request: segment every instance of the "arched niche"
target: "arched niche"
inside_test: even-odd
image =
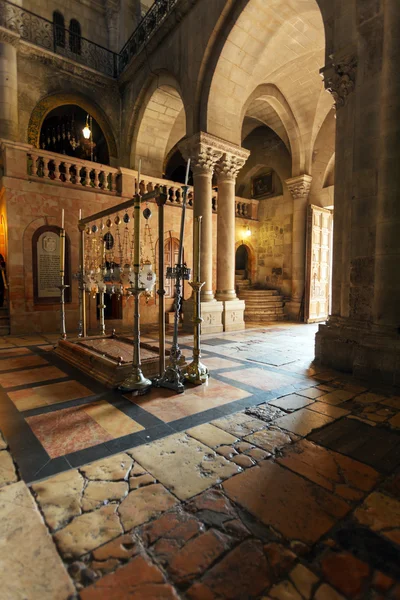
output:
[[[40,304],[45,305],[60,303],[60,291],[58,287],[60,284],[60,236],[61,228],[57,226],[47,224],[37,228],[32,237],[32,262],[33,284],[33,296],[34,304]],[[70,240],[66,233],[65,242],[65,285],[69,286],[65,291],[65,300],[67,303],[71,302],[71,259]]]
[[[116,141],[107,117],[99,106],[86,97],[76,93],[59,93],[42,98],[35,107],[31,115],[28,127],[28,143],[38,148],[40,147],[40,135],[43,122],[50,112],[59,107],[69,105],[75,105],[81,108],[87,114],[91,115],[100,128],[104,135],[107,145],[110,161],[117,161],[118,155]]]

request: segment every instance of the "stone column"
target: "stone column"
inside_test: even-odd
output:
[[[298,319],[300,314],[305,284],[306,237],[306,225],[308,198],[311,186],[312,176],[303,174],[286,180],[285,182],[293,198],[293,215],[292,238],[292,294],[291,301],[284,306],[291,319]]]
[[[17,72],[17,47],[20,39],[18,35],[1,27],[0,28],[0,138],[16,141],[18,140],[18,95]]]
[[[212,185],[212,179],[216,163],[221,157],[223,153],[216,140],[213,136],[200,132],[182,142],[179,147],[184,157],[191,160],[191,169],[193,173],[194,195],[194,217],[202,216],[200,259],[200,278],[205,283],[201,291],[202,315],[203,320],[202,327],[202,333],[223,332],[222,316],[223,304],[214,299],[213,284],[213,238]],[[191,319],[193,314],[193,304],[191,300],[184,302],[184,329],[192,329]],[[193,257],[196,252],[193,248]]]
[[[250,154],[246,149],[237,148],[229,152],[225,152],[216,167],[218,188],[217,246],[217,286],[216,297],[224,303],[223,323],[225,332],[244,329],[244,314],[245,302],[237,298],[235,288],[235,186],[237,175]]]

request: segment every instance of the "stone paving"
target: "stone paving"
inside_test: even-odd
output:
[[[375,600],[400,598],[400,398],[386,389],[374,389],[347,376],[311,365],[303,385],[283,395],[263,400],[263,385],[260,381],[259,403],[154,441],[63,472],[27,487],[20,479],[5,440],[0,438],[0,513],[6,544],[0,543],[0,560],[7,568],[6,599],[108,600],[143,599],[220,600]],[[297,373],[300,367],[292,364],[290,373]]]

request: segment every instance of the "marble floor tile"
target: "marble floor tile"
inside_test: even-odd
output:
[[[4,373],[0,374],[0,385],[7,389],[9,388],[37,383],[54,379],[67,378],[68,376],[62,371],[56,367],[52,366],[44,367],[9,373]]]
[[[94,462],[81,467],[80,470],[85,477],[90,480],[101,480],[112,481],[127,480],[128,476],[133,464],[132,458],[126,453],[120,453]]]
[[[241,363],[234,362],[224,358],[214,357],[207,357],[202,361],[205,365],[210,371],[225,368],[234,368],[242,366]]]
[[[176,434],[147,445],[139,447],[130,451],[131,455],[136,460],[165,486],[170,491],[181,500],[187,499],[239,472],[240,468],[214,452],[208,447],[184,434]]]
[[[0,358],[4,358],[10,356],[16,356],[31,355],[32,351],[27,348],[21,347],[12,347],[4,349],[0,346]]]
[[[31,494],[24,482],[21,481],[0,489],[0,532],[1,596],[6,600],[20,600],[24,599],[35,600],[66,600],[74,595],[75,589],[59,556],[57,550]]]
[[[116,438],[135,433],[144,429],[144,427],[117,409],[111,404],[104,400],[102,400],[83,406],[86,413],[114,438]]]
[[[74,517],[81,514],[81,502],[85,481],[77,469],[73,469],[59,474],[41,482],[32,485],[32,489],[35,495],[37,501],[44,515],[47,524],[53,532],[63,526]]]
[[[270,453],[274,453],[287,445],[292,443],[292,438],[288,433],[283,431],[278,428],[273,426],[254,433],[242,439],[246,442],[255,445]],[[297,436],[292,436],[297,440]]]
[[[92,391],[75,380],[66,381],[15,391],[11,391],[7,394],[17,408],[21,411],[29,410],[38,407],[60,403],[86,397],[93,395]]]
[[[206,385],[196,387],[192,386],[186,388],[184,394],[178,395],[173,391],[160,388],[154,388],[145,396],[140,397],[131,395],[126,395],[125,397],[153,415],[165,422],[171,422],[213,408],[238,400],[248,397],[250,394],[247,392],[215,379],[211,377]]]
[[[365,493],[371,490],[379,480],[379,473],[370,467],[345,456],[329,450],[306,440],[302,440],[294,445],[285,449],[281,458],[277,458],[277,462],[328,490],[340,496],[346,500],[355,501],[361,499]]]
[[[35,435],[51,458],[57,457],[102,443],[114,439],[113,436],[106,431],[91,418],[85,410],[85,406],[81,406],[55,411],[50,413],[28,417],[26,420]]]
[[[279,418],[275,421],[275,425],[301,436],[306,436],[315,429],[318,429],[330,423],[335,420],[330,417],[305,408],[304,408]]]
[[[296,382],[296,378],[293,376],[255,368],[249,368],[236,371],[223,372],[223,377],[225,377],[264,391],[268,391],[292,384]]]
[[[150,520],[159,514],[169,510],[177,504],[177,500],[161,483],[154,483],[143,487],[132,490],[122,501],[119,507],[118,511],[123,528],[127,531]]]
[[[315,399],[327,393],[323,390],[318,387],[310,387],[303,390],[299,390],[295,393],[301,396],[304,396],[311,399]]]
[[[32,367],[42,365],[48,365],[48,362],[44,359],[42,357],[31,354],[31,355],[9,358],[0,360],[0,372],[10,371],[14,369],[20,369]]]
[[[234,436],[240,438],[242,438],[256,431],[263,429],[268,426],[266,422],[244,413],[237,413],[212,421],[212,424],[220,428]]]
[[[318,398],[319,401],[334,405],[340,404],[345,401],[349,400],[355,396],[355,392],[350,392],[346,390],[334,390],[336,391],[329,392]]]
[[[337,520],[347,514],[350,508],[344,500],[333,495],[327,491],[273,462],[267,460],[252,468],[223,483],[223,487],[229,498],[247,510],[266,525],[271,526],[282,534],[289,540],[299,540],[307,544],[313,544],[333,526]]]

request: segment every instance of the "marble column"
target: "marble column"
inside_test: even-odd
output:
[[[223,331],[222,316],[223,304],[215,299],[213,288],[213,222],[212,199],[212,179],[216,163],[221,157],[223,153],[215,138],[205,133],[201,132],[179,143],[179,148],[186,159],[190,158],[193,175],[194,197],[194,217],[202,216],[200,259],[200,277],[204,284],[201,293],[201,308],[203,320],[202,327],[202,333],[217,333]],[[184,316],[184,329],[192,329],[191,319],[193,314],[193,302],[189,300],[183,304]],[[193,247],[193,257],[196,251]]]
[[[18,140],[18,96],[17,73],[17,48],[19,41],[19,36],[3,28],[0,28],[0,138],[16,141]]]
[[[217,286],[216,297],[224,303],[223,323],[225,332],[244,329],[244,311],[245,305],[244,301],[237,298],[235,288],[235,186],[237,175],[250,154],[246,149],[237,148],[231,152],[225,152],[216,167],[218,190],[217,244]]]
[[[285,309],[289,317],[293,319],[299,319],[305,285],[306,238],[306,225],[308,198],[311,186],[312,179],[311,175],[303,174],[286,180],[285,182],[293,198],[293,215],[292,238],[292,292],[291,301],[285,305]]]

